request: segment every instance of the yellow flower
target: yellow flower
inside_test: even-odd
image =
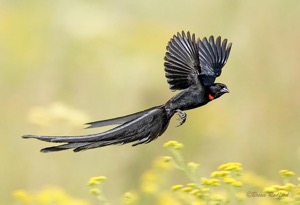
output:
[[[104,176],[99,176],[97,177],[91,177],[89,180],[88,185],[91,186],[97,185],[106,180],[106,177]]]
[[[199,201],[195,201],[197,202],[193,202],[192,205],[205,205],[205,204]]]
[[[174,149],[179,150],[184,148],[184,145],[182,143],[178,143],[178,144],[174,146]]]
[[[48,188],[41,191],[37,194],[36,193],[35,199],[38,203],[36,204],[48,204],[54,201],[56,201],[60,202],[68,200],[69,197],[68,196],[63,189],[55,187],[50,187],[52,188]]]
[[[183,188],[183,185],[175,185],[170,188],[174,191],[180,190],[179,189]]]
[[[283,190],[290,191],[295,187],[295,185],[291,183],[287,183],[284,185],[285,189]]]
[[[183,144],[176,141],[169,141],[167,142],[163,145],[163,146],[167,148],[179,150],[179,149],[183,149],[184,147],[184,145]]]
[[[223,164],[218,167],[219,170],[223,170],[228,171],[234,170],[238,171],[242,170],[242,164],[240,163],[235,162],[231,162],[229,163]]]
[[[122,199],[122,203],[126,205],[129,205],[136,204],[136,203],[138,199],[138,198],[137,194],[136,194],[132,192],[127,192],[123,195]]]
[[[282,177],[290,177],[295,175],[295,173],[291,171],[285,170],[280,170],[279,173]]]
[[[237,187],[240,187],[244,184],[242,182],[230,177],[226,177],[224,178],[223,179],[224,183],[228,184],[232,184],[230,185]]]
[[[274,188],[277,190],[285,190],[285,186],[279,185],[273,185],[273,189]]]
[[[271,187],[267,187],[262,191],[268,193],[273,193],[277,191],[272,185]]]
[[[286,204],[290,204],[295,201],[293,200],[295,199],[293,199],[289,197],[283,197],[279,200],[282,200],[280,201]],[[297,202],[298,202],[298,201],[297,200]]]
[[[229,172],[230,171],[215,171],[213,172],[212,172],[210,176],[213,178],[222,177],[224,177],[228,176]]]
[[[245,184],[250,185],[257,188],[262,189],[266,187],[272,185],[270,184],[274,184],[274,182],[267,179],[252,172],[243,172],[243,173],[240,177],[241,181]]]
[[[232,186],[239,187],[243,186],[243,183],[239,181],[236,181],[232,183]]]
[[[170,162],[172,159],[172,157],[168,156],[164,156],[163,159],[164,162]]]
[[[175,141],[169,141],[167,142],[162,146],[168,148],[172,148],[179,142]]]
[[[264,192],[270,193],[273,193],[277,191],[284,191],[288,192],[292,190],[295,186],[295,185],[291,183],[288,183],[284,185],[275,185],[268,187],[267,186],[264,190]]]
[[[203,192],[209,192],[211,190],[208,188],[201,188],[200,191]]]
[[[196,187],[196,184],[194,183],[189,183],[186,185],[193,188]]]
[[[101,193],[101,191],[97,188],[91,188],[90,191],[91,194],[95,196],[99,196]]]
[[[174,198],[174,196],[168,193],[162,193],[161,195],[160,193],[157,203],[153,203],[153,204],[162,205],[180,205],[181,203]]]
[[[200,194],[200,190],[199,189],[195,189],[191,191],[190,190],[190,194],[197,196]]]
[[[13,196],[18,199],[22,201],[22,203],[27,204],[29,204],[31,202],[31,198],[30,196],[26,191],[22,190],[17,190],[13,192]]]
[[[278,194],[282,196],[284,195],[288,195],[289,193],[289,192],[284,190],[280,190],[279,192],[278,190]]]
[[[228,184],[232,184],[236,182],[237,181],[233,178],[229,177],[226,177],[223,179],[224,183]]]
[[[201,184],[209,186],[215,186],[215,187],[220,185],[220,181],[217,179],[211,178],[213,179],[202,178],[201,180]]]
[[[181,190],[184,192],[190,192],[192,189],[192,187],[183,187]]]
[[[217,194],[211,194],[210,196],[211,200],[216,201],[214,202],[219,202],[219,203],[216,204],[220,204],[220,202],[224,202],[225,202],[225,198],[226,199],[224,196]]]
[[[189,162],[187,165],[188,168],[192,171],[196,171],[199,166],[199,164],[193,162]]]
[[[22,201],[22,204],[47,204],[66,205],[70,204],[75,205],[88,205],[88,202],[87,202],[83,200],[73,198],[66,194],[65,191],[60,188],[55,187],[51,187],[41,190],[40,192],[34,193],[29,193],[22,190],[18,190],[13,193],[14,196]]]
[[[141,177],[141,190],[146,193],[153,193],[157,191],[159,184],[160,178],[158,174],[153,170],[149,170],[144,173],[143,174]]]

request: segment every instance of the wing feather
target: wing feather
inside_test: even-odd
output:
[[[220,76],[223,67],[226,63],[229,56],[232,44],[227,44],[227,38],[222,41],[220,36],[215,39],[212,35],[208,38],[204,37],[201,41],[200,39],[196,42],[194,33],[191,36],[190,32],[185,33],[183,32],[173,36],[173,37],[169,42],[167,46],[167,51],[164,59],[166,63],[164,63],[167,81],[170,85],[170,89],[175,90],[185,89],[191,85],[198,84],[200,80],[204,86],[208,86],[213,84],[216,77]]]
[[[186,35],[183,31],[182,34],[178,33],[170,40],[167,46],[167,51],[164,59],[166,63],[164,63],[167,81],[170,85],[170,89],[175,90],[185,89],[191,85],[198,83],[199,67],[200,66],[199,61],[198,47],[195,39],[195,35],[188,32]]]
[[[204,37],[201,41],[200,38],[197,43],[198,43],[199,55],[199,60],[201,71],[200,75],[202,83],[206,86],[212,85],[214,82],[216,77],[220,76],[222,71],[223,66],[225,65],[229,56],[232,44],[230,42],[227,46],[227,39],[224,39],[221,44],[221,36],[217,37],[215,42],[213,35],[212,37],[211,35],[209,39],[205,38]]]
[[[221,37],[219,37],[221,36],[217,37],[216,42],[216,46],[215,46],[217,50],[218,56],[218,58],[222,58],[221,42]]]

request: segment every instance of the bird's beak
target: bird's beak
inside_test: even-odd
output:
[[[228,88],[222,88],[220,91],[223,93],[229,93],[229,92]]]

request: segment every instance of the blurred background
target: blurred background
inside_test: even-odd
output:
[[[300,101],[299,89],[300,85],[300,1],[290,0],[282,1],[192,0],[183,2],[178,0],[152,1],[125,0],[101,1],[91,0],[39,1],[0,0],[0,59],[1,135],[0,204],[12,204],[12,192],[17,189],[38,190],[48,186],[59,186],[74,196],[94,201],[87,191],[86,183],[90,176],[104,175],[111,179],[106,184],[106,194],[112,199],[130,189],[134,189],[138,186],[138,178],[156,157],[169,154],[161,145],[170,140],[178,140],[186,146],[184,153],[187,158],[200,164],[201,172],[204,175],[215,169],[219,164],[234,161],[241,162],[246,169],[276,181],[279,169],[288,169],[300,174],[300,149],[299,145]],[[175,117],[163,136],[149,144],[132,148],[130,145],[108,147],[77,153],[71,151],[43,154],[38,150],[50,144],[34,140],[24,140],[20,137],[25,134],[64,135],[78,135],[102,131],[101,129],[83,130],[85,122],[115,117],[135,112],[164,103],[174,95],[169,89],[165,77],[163,60],[167,43],[173,35],[182,30],[194,33],[199,37],[220,35],[233,43],[231,54],[221,76],[217,81],[227,84],[230,93],[203,107],[187,112],[187,122],[177,129]]]

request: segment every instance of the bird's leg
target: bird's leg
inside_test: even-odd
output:
[[[178,120],[180,121],[178,125],[176,126],[178,127],[182,125],[186,120],[186,119],[187,114],[183,111],[178,109],[175,111],[177,112],[179,116]]]

